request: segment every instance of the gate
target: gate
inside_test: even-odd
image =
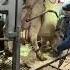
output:
[[[13,46],[13,55],[12,66],[12,70],[20,70],[20,49],[19,45],[20,47],[19,41],[19,37],[20,23],[20,15],[22,6],[23,0],[0,0],[0,13],[2,13],[7,14],[8,18],[7,30],[6,31],[6,37],[10,40],[8,41],[12,41],[15,43],[13,44],[12,42]],[[6,40],[8,39],[1,38],[0,40]]]

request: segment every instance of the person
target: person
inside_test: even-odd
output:
[[[57,56],[58,56],[65,50],[70,48],[70,4],[68,4],[64,6],[63,5],[62,9],[64,12],[64,17],[62,19],[63,22],[61,23],[62,27],[61,28],[63,29],[60,29],[63,33],[64,34],[63,41],[61,44],[59,44],[55,50],[56,57]],[[58,27],[58,26],[57,25],[57,27]]]

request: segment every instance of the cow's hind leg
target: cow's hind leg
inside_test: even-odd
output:
[[[30,30],[29,29],[30,40],[34,50],[35,50],[35,51],[39,49],[38,43],[37,42],[37,38],[41,25],[41,23],[40,18],[35,19],[33,22],[32,22]]]

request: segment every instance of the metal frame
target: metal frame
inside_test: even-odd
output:
[[[0,3],[0,11],[8,11],[8,28],[7,28],[7,34],[9,34],[9,38],[10,38],[10,35],[12,36],[13,39],[14,39],[14,47],[13,47],[13,51],[14,53],[13,53],[12,70],[20,70],[20,44],[19,44],[19,30],[20,30],[20,23],[22,23],[20,22],[20,13],[21,13],[22,5],[23,4],[23,0],[7,0],[8,2],[6,5],[1,4],[1,3],[3,3],[3,2]],[[3,0],[0,0],[3,1]],[[16,33],[14,34],[14,33]],[[17,34],[17,35],[16,34]],[[14,35],[14,36],[13,36]]]

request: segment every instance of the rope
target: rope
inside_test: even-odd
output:
[[[58,19],[59,17],[56,11],[52,10],[48,10],[48,11],[41,13],[41,14],[30,19],[27,19],[26,22],[32,21],[33,20],[39,17],[44,15],[49,12],[50,12],[54,13],[57,17]]]

